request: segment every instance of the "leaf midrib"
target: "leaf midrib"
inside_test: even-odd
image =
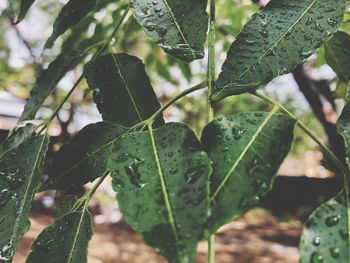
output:
[[[41,143],[37,154],[35,160],[29,179],[20,207],[18,211],[18,215],[16,218],[14,226],[13,233],[10,240],[11,244],[12,244],[15,237],[16,235],[17,237],[17,233],[19,222],[19,221],[22,217],[21,215],[23,212],[24,207],[26,202],[30,200],[27,199],[29,189],[31,185],[35,171],[36,168],[39,161],[40,155],[43,148],[44,142],[46,139],[46,135],[43,135],[42,137],[43,139]]]
[[[170,6],[167,1],[168,0],[162,0],[162,1],[166,7],[169,12],[174,23],[180,35],[184,42],[189,48],[191,52],[194,59],[196,59],[196,56],[194,51],[186,39],[176,18]]]
[[[113,52],[111,52],[113,60],[118,71],[117,73],[119,74],[122,80],[130,98],[140,121],[144,121],[143,120],[135,102],[128,85],[122,73],[119,65],[115,56]]]
[[[85,206],[82,212],[81,211],[81,216],[77,227],[75,235],[73,241],[72,247],[69,254],[67,261],[67,263],[70,263],[72,259],[73,255],[73,253],[75,249],[77,242],[80,230],[84,216],[85,216],[86,209]]]
[[[300,21],[307,13],[313,6],[318,0],[313,0],[312,2],[298,18],[287,30],[279,39],[275,42],[252,64],[242,73],[237,77],[229,83],[223,86],[222,89],[226,88],[226,87],[231,85],[229,84],[238,80],[244,75],[248,72],[264,57],[281,41],[285,38],[285,37]]]
[[[223,187],[224,187],[226,183],[237,167],[238,165],[244,157],[246,153],[247,153],[249,149],[255,141],[262,130],[275,113],[279,110],[279,107],[274,107],[273,109],[261,124],[251,138],[248,143],[244,148],[243,150],[224,178],[210,199],[214,201],[215,198]],[[238,174],[239,179],[242,181],[241,176],[242,175]]]

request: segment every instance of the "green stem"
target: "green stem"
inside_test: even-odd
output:
[[[207,71],[208,93],[208,122],[211,122],[214,118],[214,109],[211,103],[209,98],[211,97],[215,83],[215,0],[210,0],[209,21],[208,49],[208,64]],[[208,263],[215,263],[215,234],[211,234],[209,238],[208,243]]]
[[[334,153],[318,138],[317,137],[307,126],[297,119],[298,118],[294,115],[282,105],[282,104],[275,100],[261,93],[257,92],[250,93],[271,104],[276,105],[283,111],[287,114],[292,118],[296,120],[298,126],[315,142],[319,145],[321,149],[333,162],[341,171],[344,174],[348,174],[348,171],[344,164],[340,161]]]
[[[147,123],[152,123],[157,117],[159,115],[175,102],[181,98],[197,90],[207,87],[207,81],[204,81],[190,88],[183,91],[171,99],[166,103],[157,111],[147,120],[146,119],[146,123],[143,128],[149,124]]]

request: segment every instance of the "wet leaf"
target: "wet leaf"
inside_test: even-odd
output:
[[[288,153],[292,143],[295,120],[285,115],[276,114],[273,112],[268,113],[258,112],[249,112],[238,115],[226,117],[222,116],[215,119],[204,128],[201,140],[205,149],[214,163],[212,176],[210,178],[210,194],[212,202],[212,216],[210,221],[208,227],[212,233],[221,226],[233,218],[241,214],[250,206],[257,203],[259,197],[264,195],[270,190],[276,174],[282,162]]]
[[[253,18],[246,24],[241,32],[231,46],[216,85],[214,93],[212,97],[212,101],[216,102],[227,96],[255,90],[261,86],[266,84],[275,77],[289,72],[293,69],[305,59],[311,55],[332,35],[343,20],[343,17],[348,0],[328,0],[324,1],[312,0],[288,1],[290,0],[271,0],[260,14],[254,14]]]
[[[350,35],[344,32],[338,31],[340,32],[335,33],[332,39],[325,43],[325,57],[327,62],[342,80],[346,83],[350,81]]]
[[[302,234],[299,246],[300,258],[300,263],[330,263],[349,262],[349,239],[348,220],[346,200],[346,195],[344,191],[338,194],[338,195],[322,205],[312,213],[307,222]]]
[[[47,150],[49,140],[47,136],[37,136],[29,139],[21,144],[17,147],[5,153],[0,160],[0,249],[0,262],[10,262],[17,248],[17,244],[20,237],[24,235],[28,230],[30,225],[28,218],[29,211],[31,207],[33,197],[41,181],[41,169],[43,159]]]
[[[36,126],[30,123],[26,124],[26,125],[16,128],[8,139],[7,139],[1,144],[0,145],[0,158],[8,151],[9,151],[15,148],[28,139],[30,135],[35,131]]]
[[[84,74],[90,87],[94,92],[93,96],[103,120],[118,123],[125,126],[130,127],[142,121],[147,119],[161,107],[141,61],[136,57],[123,53],[117,54],[110,54],[97,58],[85,67]],[[164,123],[162,116],[160,116],[155,123],[156,127]]]
[[[85,207],[82,211],[69,213],[58,219],[50,226],[43,230],[31,246],[31,251],[26,261],[28,263],[48,262],[53,263],[60,263],[64,262],[75,263],[80,263],[87,262],[87,253],[88,243],[93,235],[92,218],[90,213]]]
[[[339,133],[343,136],[345,142],[346,154],[346,160],[349,170],[350,168],[350,87],[348,87],[347,92],[347,94],[345,100],[345,104],[342,112],[337,122],[337,129]]]
[[[188,126],[180,123],[168,123],[157,129],[145,132],[137,132],[131,133],[114,143],[108,166],[111,172],[113,189],[117,192],[117,198],[120,208],[129,224],[138,232],[147,244],[153,247],[162,254],[171,262],[193,262],[196,250],[197,242],[203,238],[204,225],[207,219],[208,203],[208,191],[207,184],[211,169],[211,162],[194,133]]]
[[[204,45],[206,38],[206,33],[208,26],[208,16],[206,10],[207,1],[205,0],[155,0],[150,1],[138,0],[130,0],[131,7],[134,11],[135,16],[138,22],[142,25],[145,32],[158,44],[162,47],[164,51],[187,62],[204,57]]]
[[[81,53],[62,52],[54,61],[49,64],[48,68],[42,71],[36,81],[33,88],[30,93],[30,99],[26,104],[24,110],[21,115],[19,121],[23,121],[33,119],[35,119],[36,112],[40,108],[44,101],[51,93],[56,87],[58,82],[62,79],[65,74],[80,61],[81,57]]]
[[[50,168],[50,176],[43,189],[59,189],[66,190],[72,187],[83,185],[88,182],[91,182],[103,174],[107,168],[107,160],[109,156],[112,143],[120,137],[127,129],[117,124],[105,122],[99,122],[97,123],[88,125],[84,128],[68,142],[62,146],[54,157],[54,161]]]
[[[74,206],[78,199],[77,198],[75,195],[66,195],[63,200],[57,207],[56,220],[71,212]]]
[[[45,44],[45,48],[51,48],[55,40],[67,30],[78,23],[91,11],[95,8],[97,0],[71,0],[66,4],[64,5],[55,21],[53,25],[53,31],[51,35]]]

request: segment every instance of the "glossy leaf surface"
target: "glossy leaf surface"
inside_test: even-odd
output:
[[[254,204],[259,200],[259,196],[263,196],[270,190],[275,176],[283,160],[289,152],[293,137],[293,131],[296,121],[285,115],[271,113],[255,112],[251,112],[238,115],[225,117],[223,116],[217,118],[206,126],[203,132],[201,140],[210,157],[214,161],[213,173],[210,180],[211,184],[212,216],[210,221],[208,227],[212,233],[221,226],[233,218],[239,215],[247,209],[250,205]]]
[[[187,62],[204,57],[204,45],[206,38],[206,34],[208,26],[208,16],[206,12],[207,0],[154,0],[150,1],[138,0],[131,0],[130,3],[137,20],[143,27],[145,32],[168,53]]]
[[[344,82],[350,82],[350,35],[344,32],[340,31],[335,33],[332,39],[328,41],[325,45],[325,57],[327,62],[337,74]]]
[[[11,150],[15,148],[28,139],[28,138],[34,131],[36,127],[35,125],[29,123],[24,126],[18,128],[14,130],[10,137],[3,142],[0,146],[0,157],[1,159],[2,155]]]
[[[330,263],[349,262],[350,258],[349,259],[348,221],[345,192],[343,191],[327,202],[323,204],[311,214],[303,231],[299,247],[300,255],[300,263],[316,263],[325,262]]]
[[[53,31],[51,35],[45,44],[45,48],[51,48],[55,40],[69,28],[75,25],[79,22],[91,11],[95,8],[97,0],[70,0],[61,10],[53,25]]]
[[[105,122],[99,122],[97,123],[88,125],[69,141],[60,148],[55,157],[53,164],[50,168],[50,175],[49,179],[45,184],[45,189],[67,189],[75,186],[79,186],[92,181],[102,175],[106,170],[108,157],[110,153],[110,148],[113,142],[119,138],[127,129],[117,124]]]
[[[28,263],[36,263],[40,262],[55,263],[69,262],[70,263],[82,263],[87,262],[87,247],[93,233],[92,223],[92,219],[91,215],[87,209],[83,209],[82,211],[69,213],[58,219],[50,226],[43,230],[31,246],[31,252],[26,261]]]
[[[103,120],[118,123],[125,126],[130,127],[142,121],[147,119],[161,107],[158,101],[149,79],[144,69],[144,66],[138,58],[124,53],[119,54],[110,54],[97,58],[86,66],[84,73],[90,88],[94,91],[94,100],[102,116]],[[164,122],[161,117],[155,122],[158,126]]]
[[[17,248],[17,244],[20,237],[24,235],[28,230],[30,225],[28,218],[29,211],[32,204],[32,200],[37,188],[41,181],[41,172],[42,162],[46,152],[49,140],[47,136],[37,136],[30,139],[4,154],[0,160],[0,249],[0,262],[11,262],[13,255]]]
[[[69,53],[62,52],[54,61],[49,64],[48,68],[42,71],[36,81],[33,88],[30,93],[30,99],[26,104],[24,110],[21,115],[19,121],[23,121],[33,119],[35,119],[36,111],[40,108],[44,101],[56,87],[60,79],[74,66],[80,61],[81,55],[80,53]]]
[[[194,133],[188,126],[180,123],[168,123],[155,130],[144,132],[137,132],[126,135],[123,139],[117,141],[114,145],[109,163],[109,168],[111,172],[113,189],[117,192],[117,198],[121,210],[124,214],[129,224],[141,235],[145,242],[161,253],[171,262],[192,262],[194,259],[197,243],[203,236],[204,224],[207,218],[208,204],[207,182],[211,171],[211,162]]]
[[[346,159],[349,170],[350,168],[350,86],[347,91],[347,94],[345,100],[345,104],[342,112],[337,122],[337,129],[339,133],[343,136],[345,143],[346,155]]]
[[[260,14],[255,14],[251,20],[246,24],[241,32],[231,46],[221,72],[218,79],[212,99],[215,102],[227,96],[255,90],[264,85],[277,76],[290,72],[296,66],[312,54],[336,31],[339,24],[343,21],[343,17],[348,0],[327,0],[323,1],[315,0],[302,0],[298,1],[280,0],[271,0]]]

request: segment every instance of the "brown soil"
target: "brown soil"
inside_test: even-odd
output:
[[[296,221],[285,223],[278,222],[276,219],[269,215],[263,215],[252,212],[250,212],[221,228],[216,235],[216,242],[215,246],[217,263],[298,263],[298,256],[297,246],[302,226],[300,222]],[[89,245],[88,263],[142,263],[146,262],[151,263],[163,263],[167,262],[151,248],[144,244],[139,236],[123,221],[113,225],[103,224],[94,224],[95,233]],[[47,226],[53,222],[53,217],[35,213],[31,213],[30,219],[32,224],[29,232],[20,240],[17,252],[13,262],[16,263],[23,263],[29,252],[30,245],[37,235]],[[206,262],[207,252],[207,242],[203,241],[199,243],[196,263],[202,263]]]

